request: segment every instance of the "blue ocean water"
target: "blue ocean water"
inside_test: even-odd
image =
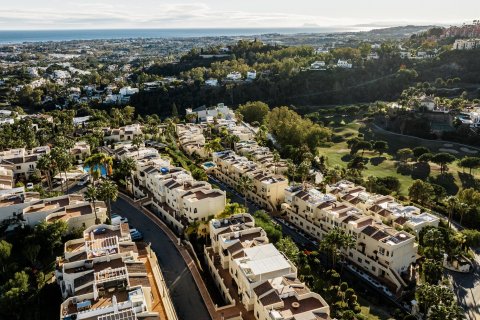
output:
[[[327,33],[353,31],[358,31],[353,28],[314,28],[247,28],[241,29],[227,28],[205,29],[207,28],[187,29],[122,29],[76,30],[12,30],[0,31],[0,44],[13,44],[27,42],[37,42],[83,40],[116,39],[151,38],[179,38],[202,37],[241,36],[250,36],[275,33],[282,34],[315,33]]]

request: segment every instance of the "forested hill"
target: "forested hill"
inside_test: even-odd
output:
[[[174,103],[179,113],[183,114],[185,108],[224,102],[234,106],[249,101],[262,100],[272,106],[289,105],[309,105],[344,104],[398,99],[403,90],[420,82],[434,83],[439,78],[446,79],[456,77],[460,78],[458,91],[468,90],[471,98],[478,98],[480,94],[476,90],[480,81],[480,50],[466,51],[447,51],[440,54],[437,58],[425,60],[415,60],[401,59],[395,44],[383,44],[378,51],[380,59],[367,61],[364,57],[370,53],[370,45],[361,45],[357,48],[339,48],[323,54],[315,54],[313,48],[305,47],[294,47],[280,48],[245,42],[233,48],[230,55],[212,59],[201,58],[201,52],[192,52],[178,63],[152,67],[148,72],[159,74],[164,73],[176,76],[186,81],[178,84],[166,86],[156,91],[142,92],[132,97],[131,104],[142,114],[157,113],[161,116],[169,116]],[[204,81],[211,77],[222,79],[231,71],[238,71],[244,74],[252,68],[257,70],[258,78],[251,82],[225,82],[217,87],[204,86]],[[354,69],[330,68],[324,71],[312,71],[304,69],[314,61],[321,60],[332,66],[339,59],[347,59],[353,63]]]

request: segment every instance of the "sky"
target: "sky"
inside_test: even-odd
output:
[[[459,24],[480,18],[480,1],[466,0],[447,1],[443,0],[369,0],[365,1],[353,0],[332,1],[318,0],[201,0],[195,1],[183,0],[177,1],[169,0],[27,0],[0,0],[0,30],[78,29],[145,28],[275,28],[309,27],[372,26],[390,26],[411,24],[424,25],[430,24],[447,25]]]

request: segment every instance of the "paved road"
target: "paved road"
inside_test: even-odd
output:
[[[112,204],[112,211],[119,214],[124,217],[128,218],[130,224],[143,233],[145,242],[150,243],[158,258],[159,263],[166,280],[177,314],[180,320],[188,320],[193,319],[204,320],[211,319],[192,276],[181,255],[170,240],[167,235],[146,216],[141,212],[126,201],[119,198],[116,202]]]
[[[477,249],[474,264],[474,272],[469,274],[464,274],[451,271],[447,272],[453,283],[454,292],[456,293],[459,305],[466,311],[467,318],[470,320],[480,319],[480,249]]]

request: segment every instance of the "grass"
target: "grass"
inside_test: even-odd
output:
[[[330,166],[338,165],[345,168],[350,158],[350,151],[346,142],[349,138],[356,137],[360,131],[364,134],[366,140],[382,140],[387,141],[389,145],[389,149],[387,154],[382,155],[384,161],[371,161],[379,158],[379,155],[367,150],[363,156],[370,160],[363,172],[364,177],[372,176],[377,177],[381,177],[392,176],[398,178],[401,184],[399,195],[408,195],[408,189],[415,179],[420,177],[407,173],[400,173],[396,165],[396,161],[394,155],[398,149],[405,148],[414,148],[418,146],[426,146],[433,152],[442,152],[441,148],[454,149],[458,151],[457,157],[462,157],[468,155],[472,155],[462,151],[460,146],[454,143],[450,143],[452,147],[446,147],[444,142],[430,141],[409,137],[394,135],[378,130],[370,126],[365,126],[358,122],[352,122],[345,124],[338,123],[331,125],[333,131],[336,136],[343,138],[344,141],[336,143],[329,147],[319,148],[320,155],[324,155],[328,158],[327,163]],[[436,183],[444,186],[449,194],[454,194],[462,187],[466,188],[479,183],[480,176],[477,172],[470,176],[462,173],[463,171],[455,162],[448,166],[450,175],[440,176],[440,168],[436,165],[430,162],[430,178]]]
[[[359,296],[358,299],[359,304],[360,302],[361,308],[361,314],[368,320],[392,320],[395,318],[392,318],[388,312],[383,308]]]

